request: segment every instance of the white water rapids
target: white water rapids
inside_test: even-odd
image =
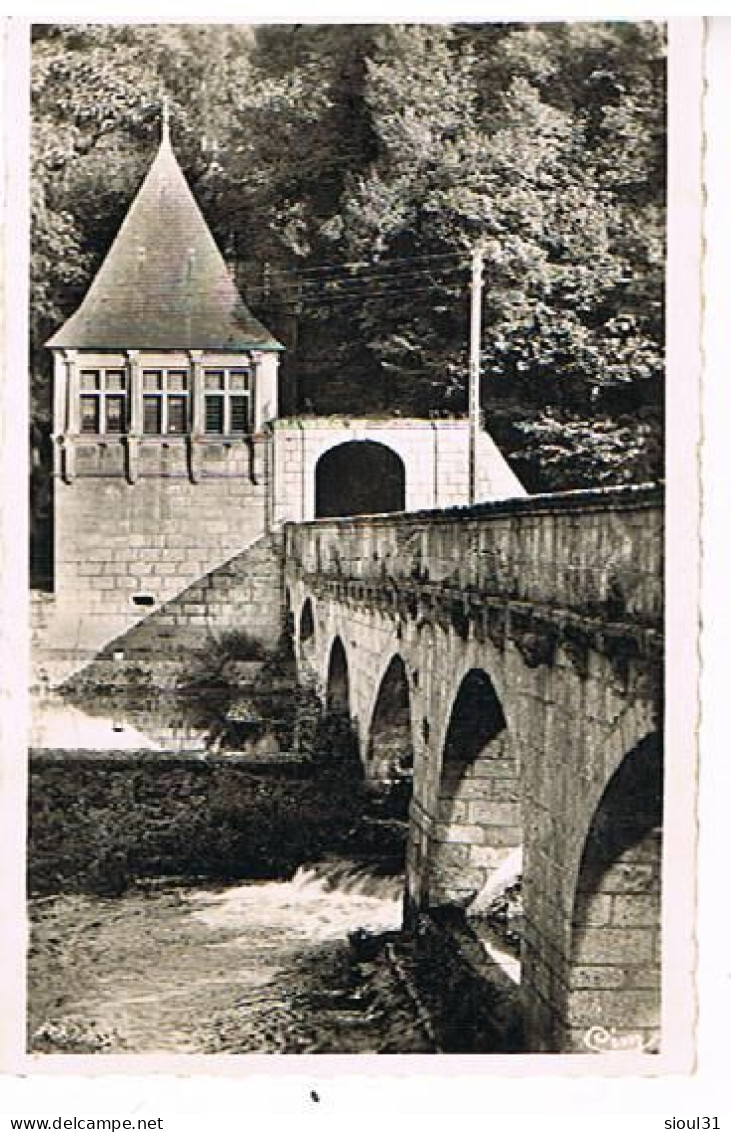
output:
[[[272,940],[284,938],[316,944],[346,938],[350,932],[360,929],[376,933],[397,930],[401,927],[404,882],[402,877],[377,876],[358,866],[339,862],[330,864],[301,866],[291,880],[255,884],[246,883],[217,894],[194,894],[188,898],[195,919],[213,930],[268,931]]]

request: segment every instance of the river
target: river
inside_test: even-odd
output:
[[[67,894],[30,901],[32,928],[29,956],[29,1047],[47,1053],[179,1053],[426,1052],[434,1046],[403,976],[409,960],[396,934],[401,922],[403,880],[398,877],[381,877],[343,861],[299,868],[290,880],[215,886],[172,880],[139,882],[119,898]],[[383,949],[349,944],[352,935],[366,942],[385,932],[392,962],[385,961]]]
[[[36,738],[40,747],[32,780],[30,940],[28,958],[28,1049],[51,1054],[421,1053],[438,1051],[440,1044],[416,986],[413,936],[401,932],[405,878],[391,874],[404,864],[405,805],[369,795],[351,762],[331,755],[342,735],[333,732],[309,775],[292,777],[285,756],[279,772],[258,770],[240,754],[174,755],[141,751],[152,742],[133,723],[145,723],[144,713],[111,710],[100,692],[93,717],[56,699],[46,701],[36,717]],[[519,964],[483,926],[478,933],[485,955],[516,985]],[[485,908],[515,881],[521,864],[515,860],[498,885],[483,894]],[[169,716],[185,714],[174,696]],[[125,863],[119,878],[111,865]]]

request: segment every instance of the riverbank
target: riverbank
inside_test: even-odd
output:
[[[118,896],[138,879],[176,875],[220,881],[287,878],[300,866],[334,855],[377,863],[381,872],[401,872],[403,865],[406,822],[390,815],[365,791],[359,766],[345,759],[326,761],[283,755],[253,757],[229,753],[201,752],[45,750],[31,753],[28,876],[30,894],[38,896],[87,892]]]

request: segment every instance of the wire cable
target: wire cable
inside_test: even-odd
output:
[[[360,303],[364,300],[380,298],[399,298],[417,294],[430,294],[434,296],[434,286],[425,287],[400,289],[393,287],[377,290],[344,294],[318,295],[312,294],[300,295],[294,298],[283,300],[283,305],[288,305],[293,307],[311,305],[330,305],[340,303]],[[467,291],[460,293],[454,288],[445,298],[456,300],[467,297]],[[249,298],[248,291],[245,296]]]
[[[469,252],[465,252],[437,253],[404,257],[395,257],[386,259],[381,262],[370,260],[353,260],[334,265],[324,265],[300,269],[283,269],[272,267],[268,268],[271,275],[280,274],[292,277],[302,278],[313,274],[320,275],[342,272],[351,268],[364,268],[372,270],[387,269],[394,265],[402,264],[409,265],[422,262],[434,262],[448,260],[457,260],[464,265],[466,272],[470,267]]]
[[[446,269],[439,278],[426,279],[426,272],[404,272],[400,274],[387,273],[339,279],[328,279],[323,281],[307,280],[299,284],[291,282],[279,286],[274,283],[242,285],[242,289],[248,295],[276,298],[290,296],[294,299],[314,297],[324,299],[342,294],[360,295],[375,287],[397,287],[403,283],[424,282],[428,284],[427,289],[454,288],[468,282],[465,273],[452,269]]]

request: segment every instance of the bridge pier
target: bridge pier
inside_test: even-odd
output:
[[[526,755],[522,786],[526,821],[523,876],[524,930],[522,952],[522,986],[527,1042],[535,1051],[587,1052],[635,1045],[656,1049],[660,1031],[660,833],[662,818],[662,762],[658,737],[658,704],[655,665],[637,657],[620,673],[617,658],[592,650],[581,668],[561,649],[545,686],[550,700],[535,733],[533,755]]]
[[[465,905],[479,893],[510,851],[522,845],[522,819],[515,738],[511,734],[499,699],[490,678],[483,669],[474,667],[468,670],[461,680],[452,704],[441,749],[433,760],[440,773],[431,780],[431,790],[420,799],[422,813],[429,818],[428,853],[422,863],[424,886],[420,899],[430,907],[448,904]]]

